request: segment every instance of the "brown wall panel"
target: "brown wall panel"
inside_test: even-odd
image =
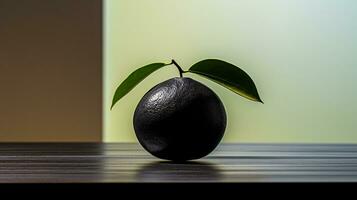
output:
[[[101,141],[102,127],[102,0],[0,0],[0,142],[13,141]]]

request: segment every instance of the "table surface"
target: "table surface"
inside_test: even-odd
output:
[[[136,144],[105,143],[101,144],[70,143],[64,144],[47,143],[39,144],[5,144],[0,144],[0,183],[143,183],[190,182],[194,183],[209,182],[220,183],[255,182],[344,182],[357,181],[357,145],[343,144],[339,145],[333,144],[320,145],[314,144],[222,144],[209,156],[194,162],[178,164],[160,160],[153,157]]]

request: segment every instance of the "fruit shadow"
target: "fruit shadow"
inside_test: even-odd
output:
[[[196,182],[200,181],[215,182],[220,180],[221,176],[220,169],[215,165],[211,163],[202,161],[187,161],[183,162],[161,161],[156,161],[145,165],[138,170],[136,175],[136,179],[142,182]]]

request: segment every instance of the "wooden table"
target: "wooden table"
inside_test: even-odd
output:
[[[136,183],[226,183],[253,182],[357,182],[357,145],[330,145],[256,144],[222,144],[212,154],[205,158],[195,162],[176,164],[159,160],[146,153],[138,144],[85,144],[81,143],[63,144],[46,144],[0,144],[0,183],[119,183],[123,184]]]

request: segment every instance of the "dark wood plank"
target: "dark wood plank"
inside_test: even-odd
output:
[[[346,144],[340,145],[299,145],[287,144],[283,145],[263,144],[221,144],[216,151],[207,157],[198,161],[182,164],[176,164],[159,160],[149,155],[138,144],[103,144],[69,143],[65,144],[47,143],[45,144],[0,144],[0,183],[153,183],[180,182],[199,183],[203,182],[216,183],[259,182],[342,182],[357,181],[357,145],[350,145]]]

